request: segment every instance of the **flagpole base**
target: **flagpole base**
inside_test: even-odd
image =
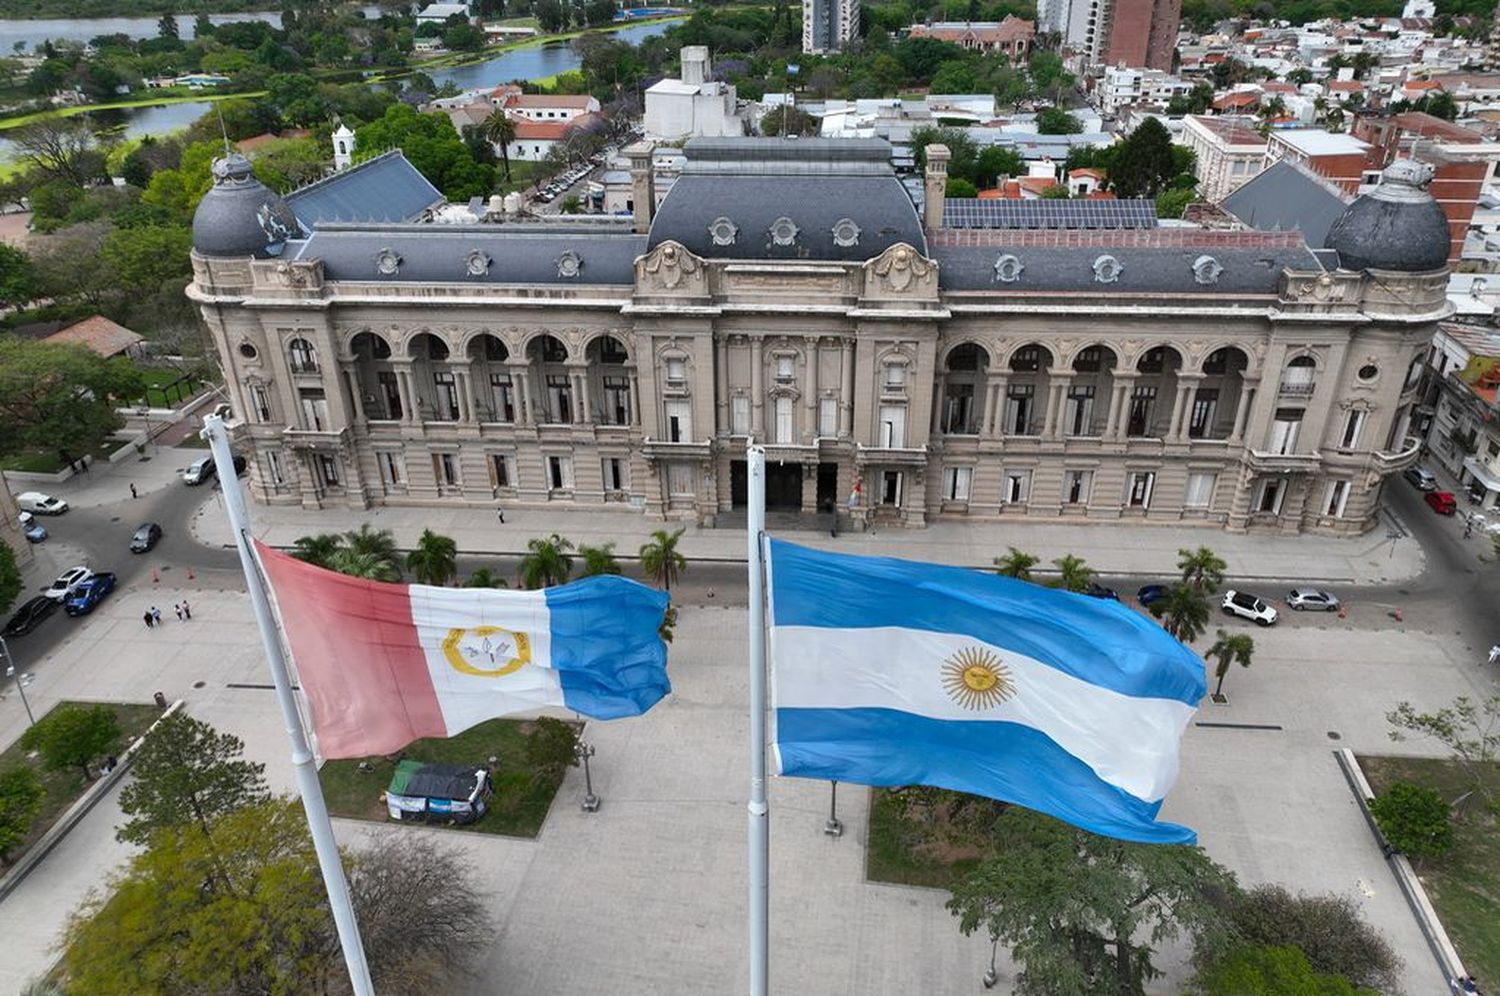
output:
[[[841,821],[831,818],[825,822],[823,832],[827,835],[834,838],[841,837],[844,831],[844,827]]]
[[[601,798],[595,795],[590,794],[585,796],[581,803],[581,810],[585,812],[595,812],[599,809],[602,802]]]
[[[989,969],[982,978],[982,984],[985,989],[992,989],[998,982],[998,976],[994,969]]]

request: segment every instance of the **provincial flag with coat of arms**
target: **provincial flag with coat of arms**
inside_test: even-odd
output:
[[[1155,819],[1177,775],[1180,739],[1207,687],[1203,660],[1150,619],[1120,604],[964,568],[821,552],[770,539],[767,560],[774,761],[781,774],[880,786],[929,785],[995,798],[1047,813],[1094,833],[1146,843],[1193,843],[1192,829]]]
[[[596,576],[535,592],[386,583],[350,577],[307,563],[254,541],[254,551],[264,573],[311,713],[319,753],[330,759],[394,753],[415,739],[452,736],[488,719],[556,706],[596,719],[612,719],[643,714],[670,691],[666,648],[659,634],[669,596],[621,576]]]

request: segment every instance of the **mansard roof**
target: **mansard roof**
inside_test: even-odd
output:
[[[391,150],[292,192],[284,198],[306,232],[319,225],[334,222],[396,222],[416,220],[429,208],[443,201],[443,195],[408,161],[400,150]]]

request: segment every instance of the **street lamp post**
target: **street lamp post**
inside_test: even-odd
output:
[[[598,810],[602,800],[593,793],[589,760],[595,753],[595,748],[586,741],[580,740],[575,743],[575,755],[581,760],[584,770],[586,782],[586,794],[581,804],[581,809],[586,812],[594,812]]]
[[[17,673],[6,643],[3,638],[0,638],[0,656],[4,659],[6,667],[5,672],[7,677],[14,677],[16,686],[19,692],[28,717],[29,725],[34,726],[35,720],[24,690],[25,685],[29,675]]]
[[[843,825],[836,815],[837,781],[830,781],[830,805],[829,816],[823,829],[824,834],[837,838],[842,835],[844,829]]]

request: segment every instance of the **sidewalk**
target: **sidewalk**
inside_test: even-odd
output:
[[[806,546],[858,554],[891,556],[986,568],[1011,545],[1040,557],[1044,569],[1052,559],[1071,553],[1082,557],[1103,576],[1157,578],[1175,576],[1179,548],[1207,545],[1227,561],[1232,579],[1367,584],[1398,581],[1420,575],[1426,563],[1420,544],[1409,536],[1392,541],[1380,527],[1358,538],[1226,533],[1215,528],[1155,526],[1101,522],[1042,523],[1010,520],[1002,522],[943,522],[920,529],[881,528],[878,532],[828,534],[827,530],[787,532],[779,535]],[[654,530],[679,528],[630,510],[609,511],[505,509],[506,523],[500,524],[493,509],[376,507],[366,511],[251,505],[253,534],[274,547],[291,547],[300,536],[357,529],[364,522],[392,531],[401,549],[412,549],[424,528],[452,537],[463,554],[500,557],[523,556],[529,539],[556,531],[577,544],[615,543],[617,553],[631,559]],[[743,529],[688,526],[678,547],[689,560],[743,562],[746,555]],[[231,536],[218,502],[205,503],[191,522],[194,535],[208,546],[228,546]]]

